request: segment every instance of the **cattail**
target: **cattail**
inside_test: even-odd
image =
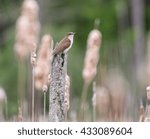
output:
[[[43,91],[44,95],[44,119],[45,121],[46,107],[46,93],[48,89],[49,76],[51,68],[52,54],[53,41],[50,35],[48,34],[47,34],[42,37],[42,38],[40,47],[37,59],[37,64],[35,66],[35,71],[34,75],[35,81],[35,85],[36,89],[41,90]]]
[[[67,74],[66,76],[66,80],[65,87],[65,97],[64,95],[65,99],[64,97],[65,104],[65,108],[67,112],[68,111],[70,106],[69,100],[70,96],[70,78]]]
[[[111,103],[110,94],[107,88],[99,86],[97,86],[95,92],[96,98],[95,96],[96,101],[95,99],[96,105],[95,103],[96,107],[96,110],[98,118],[97,120],[104,121],[106,121],[111,120],[109,118],[111,107]]]
[[[22,10],[21,14],[26,16],[30,18],[29,19],[32,21],[34,21],[38,20],[38,16],[39,8],[38,4],[36,0],[24,0],[24,1],[22,5]]]
[[[40,26],[38,15],[39,11],[38,2],[37,4],[36,0],[24,0],[22,8],[22,15],[27,17],[29,21],[29,26],[27,31],[28,35],[27,38],[26,42],[27,41],[28,48],[30,51],[34,51],[36,50],[36,46],[38,45],[33,45],[38,43],[38,38],[39,34]]]
[[[105,83],[108,88],[110,92],[112,103],[111,105],[112,109],[112,117],[114,121],[119,121],[123,120],[123,119],[125,115],[125,109],[127,105],[127,99],[129,88],[128,82],[127,81],[120,70],[118,69],[111,69],[107,74]]]
[[[100,31],[96,29],[94,29],[89,33],[87,41],[87,48],[84,61],[84,66],[82,75],[84,80],[84,84],[81,96],[81,101],[78,119],[80,120],[84,120],[85,103],[86,101],[88,89],[88,87],[90,83],[94,78],[97,72],[97,66],[99,59],[99,51],[101,43],[101,40],[102,36]]]
[[[87,42],[87,49],[84,61],[83,77],[83,78],[85,82],[90,83],[93,79],[95,76],[97,72],[97,66],[99,58],[99,51],[101,43],[101,40],[102,36],[99,30],[95,29],[93,30],[89,33],[89,34]]]
[[[36,50],[38,42],[39,37],[40,25],[38,16],[39,9],[38,4],[36,0],[24,0],[22,5],[21,14],[16,23],[16,32],[15,43],[14,47],[15,53],[19,60],[19,65],[18,63],[19,69],[18,71],[21,71],[22,64],[24,64],[24,62],[23,61],[28,58],[29,54],[30,56],[32,68],[32,114],[34,111],[34,69],[36,62]],[[21,72],[18,72],[18,81],[20,85],[20,86],[18,84],[18,98],[19,96],[18,104],[21,109],[22,109],[23,99],[24,93],[22,90],[23,88],[19,87],[21,86],[25,86],[23,83],[26,81],[22,80],[26,78],[20,78],[24,76],[23,75]],[[33,122],[34,115],[33,113],[32,116],[32,120]]]
[[[17,20],[16,27],[16,41],[14,46],[15,54],[20,58],[18,59],[24,60],[29,54],[28,48],[27,45],[27,41],[26,43],[28,33],[27,32],[29,25],[29,21],[27,17],[23,16],[22,16]]]
[[[78,119],[81,120],[85,119],[84,118],[85,102],[87,97],[88,87],[90,83],[94,78],[97,72],[97,66],[99,59],[99,51],[101,43],[101,40],[102,36],[100,31],[96,29],[94,29],[89,33],[87,41],[87,48],[84,61],[84,66],[82,75],[84,80],[84,84],[81,97],[81,105],[80,107]]]
[[[37,45],[33,45],[38,43],[38,39],[40,27],[40,25],[38,17],[38,5],[36,1],[34,0],[24,0],[22,8],[22,11],[20,16],[17,21],[16,26],[16,41],[14,47],[15,52],[18,57],[22,60],[23,60],[28,57],[29,53],[30,52],[35,51]]]
[[[51,68],[50,69],[50,64],[52,60],[52,49],[53,41],[50,35],[46,34],[48,35],[44,35],[42,39],[41,45],[39,51],[37,59],[37,64],[35,68],[35,87],[39,90],[45,89],[44,90],[46,91],[48,82],[50,79],[49,80],[49,75]]]

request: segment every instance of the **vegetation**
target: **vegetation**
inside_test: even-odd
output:
[[[85,80],[82,75],[84,67],[84,60],[87,50],[88,38],[88,34],[95,28],[101,32],[102,36],[101,44],[99,52],[99,58],[96,66],[97,70],[96,74],[92,79],[88,85],[86,102],[84,102],[85,106],[85,116],[84,120],[89,121],[95,120],[104,121],[109,120],[120,121],[139,121],[140,114],[149,117],[148,109],[149,99],[147,99],[147,93],[146,88],[149,84],[150,72],[149,73],[150,50],[150,39],[149,35],[150,23],[150,1],[148,0],[100,0],[86,0],[84,3],[79,0],[37,0],[39,8],[39,18],[36,24],[36,28],[40,23],[39,32],[36,32],[38,39],[36,46],[37,57],[40,49],[41,39],[45,34],[50,34],[55,44],[68,32],[72,31],[76,33],[75,36],[73,46],[69,51],[68,56],[68,67],[67,71],[70,78],[70,107],[68,113],[68,121],[76,121],[80,110],[80,99],[82,95]],[[27,56],[26,60],[22,60],[20,56],[18,57],[14,48],[16,41],[17,27],[16,23],[21,14],[22,8],[22,0],[0,0],[1,3],[0,8],[0,75],[0,86],[4,89],[7,96],[7,112],[4,111],[7,121],[16,121],[20,115],[19,121],[23,120],[27,121],[31,119],[32,114],[31,105],[31,68],[30,57]],[[43,91],[35,88],[35,121],[41,121],[40,116],[43,115],[43,96]],[[21,113],[18,104],[19,97],[18,90],[23,90],[25,99],[24,104],[27,107],[24,107],[25,112]],[[122,101],[128,101],[123,103],[126,107],[116,108],[112,100],[116,100],[121,97]],[[120,119],[112,116],[117,108],[120,114],[124,114],[121,110],[125,111],[124,117]],[[49,105],[48,102],[48,92],[46,95],[46,115],[48,116]],[[110,114],[103,110],[102,111],[101,105],[105,105]],[[97,94],[96,102],[92,102],[93,94]],[[122,94],[115,98],[117,95],[112,94],[112,92],[121,92]],[[144,108],[144,114],[139,111],[141,104]],[[99,26],[94,22],[97,18],[100,22]],[[103,95],[98,95],[97,92],[102,92]],[[94,89],[93,82],[97,83],[96,84]],[[1,97],[0,99],[0,109],[1,107]],[[108,101],[103,102],[103,98]],[[103,116],[108,118],[106,119],[101,117]],[[99,100],[97,96],[101,96]],[[96,105],[100,105],[97,109]],[[34,52],[31,49],[30,52]],[[97,104],[97,102],[102,102]]]

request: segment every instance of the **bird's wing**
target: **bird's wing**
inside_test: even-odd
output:
[[[65,49],[69,47],[71,42],[70,41],[70,40],[66,38],[67,39],[64,39],[57,44],[53,52],[53,56],[54,55],[64,51]]]

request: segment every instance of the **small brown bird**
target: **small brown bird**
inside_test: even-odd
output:
[[[76,33],[72,32],[69,32],[56,46],[54,49],[53,54],[54,55],[61,53],[63,53],[63,54],[68,52],[68,50],[72,47],[74,35]]]

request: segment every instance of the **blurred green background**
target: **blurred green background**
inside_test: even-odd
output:
[[[100,62],[107,70],[111,67],[118,67],[122,69],[126,77],[129,81],[131,86],[131,92],[136,95],[135,101],[141,100],[137,97],[142,91],[144,94],[144,88],[140,88],[135,73],[137,66],[141,60],[145,59],[147,47],[146,42],[147,42],[146,37],[148,32],[150,28],[150,0],[81,0],[37,0],[39,4],[40,10],[39,14],[41,26],[40,36],[46,33],[50,33],[53,38],[55,43],[61,39],[67,32],[72,31],[76,33],[73,46],[69,53],[68,60],[68,73],[71,79],[71,97],[78,98],[82,91],[83,81],[82,77],[82,73],[84,58],[86,47],[86,43],[88,34],[93,28],[95,19],[100,19],[100,23],[99,28],[102,34],[102,43],[100,53]],[[7,94],[8,100],[8,108],[9,116],[16,115],[17,111],[17,70],[18,70],[17,66],[18,62],[16,58],[14,53],[15,33],[15,25],[16,21],[20,14],[21,8],[22,0],[0,0],[0,86],[4,88]],[[139,40],[134,39],[134,29],[139,30],[140,40],[144,39],[143,43],[140,41],[142,46],[138,47],[135,42]],[[135,13],[136,10],[143,14]],[[135,53],[136,47],[139,52]]]

